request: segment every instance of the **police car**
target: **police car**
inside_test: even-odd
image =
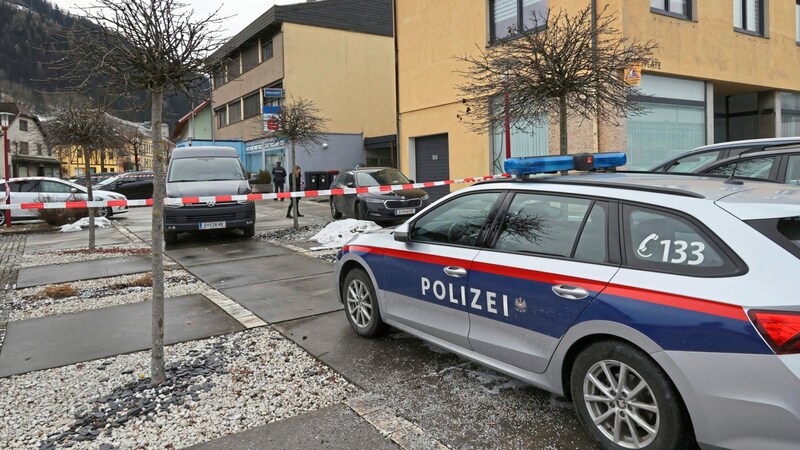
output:
[[[572,399],[585,429],[605,448],[681,448],[695,443],[712,448],[796,448],[800,447],[800,246],[800,187],[695,175],[617,172],[527,177],[531,173],[586,168],[625,165],[625,154],[597,154],[578,157],[530,158],[506,161],[506,171],[518,175],[515,179],[476,185],[456,192],[427,207],[401,226],[359,236],[341,249],[335,266],[338,294],[351,327],[362,337],[376,337],[389,325],[536,386]]]

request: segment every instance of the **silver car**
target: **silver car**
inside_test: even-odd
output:
[[[362,235],[344,246],[334,267],[339,297],[353,331],[365,337],[378,336],[388,324],[476,362],[570,399],[587,431],[604,448],[682,448],[697,443],[706,448],[748,448],[797,449],[800,444],[800,245],[800,187],[690,175],[606,173],[484,183],[455,192],[423,210],[399,227]]]

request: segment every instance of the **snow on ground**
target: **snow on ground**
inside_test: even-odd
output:
[[[382,229],[382,227],[371,221],[364,221],[353,219],[345,219],[331,222],[327,225],[319,232],[310,238],[309,240],[318,242],[326,248],[336,248],[341,247],[355,237],[363,233]]]
[[[63,233],[72,232],[82,231],[84,229],[89,227],[89,217],[85,217],[72,224],[69,224],[62,226],[60,231]],[[95,228],[109,228],[114,227],[109,219],[101,217],[95,217]]]

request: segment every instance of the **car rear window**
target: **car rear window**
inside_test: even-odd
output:
[[[796,217],[778,218],[757,220],[747,221],[748,224],[779,245],[800,259],[800,216],[794,216]]]

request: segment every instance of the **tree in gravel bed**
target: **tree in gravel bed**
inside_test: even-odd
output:
[[[49,146],[59,148],[61,154],[72,153],[83,159],[84,173],[90,174],[90,165],[98,151],[119,146],[122,142],[116,122],[109,117],[104,108],[87,102],[70,104],[63,108],[53,117],[43,122],[43,133]],[[89,228],[89,250],[95,250],[95,214],[96,208],[88,208]],[[86,176],[87,201],[93,201],[93,190],[90,176]],[[111,207],[106,207],[104,216],[108,215]]]
[[[154,174],[152,226],[153,317],[152,332],[151,383],[157,386],[165,381],[163,338],[164,306],[163,233],[163,208],[165,192],[164,166],[165,162],[164,144],[161,132],[164,97],[174,93],[183,93],[188,95],[207,83],[207,57],[221,45],[217,13],[195,19],[192,9],[187,9],[185,4],[174,0],[94,0],[91,6],[79,9],[88,22],[76,22],[75,27],[65,31],[64,36],[72,45],[54,62],[54,67],[76,90],[84,90],[101,79],[108,92],[116,92],[122,95],[148,91],[151,105],[151,133]]]
[[[319,110],[312,101],[301,97],[297,99],[292,98],[290,102],[281,106],[280,110],[274,119],[274,130],[270,130],[266,134],[268,138],[289,141],[291,149],[291,163],[296,166],[296,145],[299,144],[309,151],[308,145],[313,144],[321,145],[322,141],[321,137],[324,131],[324,126],[328,119],[319,116]],[[297,209],[298,198],[290,198],[293,205],[292,212],[294,230],[299,228]],[[290,191],[294,187],[290,186]]]
[[[560,155],[568,154],[568,117],[577,117],[615,125],[620,118],[644,113],[646,109],[635,99],[643,95],[638,87],[624,82],[622,70],[633,65],[657,61],[653,55],[659,45],[652,41],[644,42],[624,36],[617,27],[617,16],[606,6],[597,11],[592,4],[572,15],[564,10],[548,10],[546,14],[533,13],[530,22],[504,30],[511,37],[485,49],[479,49],[477,54],[456,57],[467,65],[460,73],[465,81],[457,87],[467,108],[457,117],[472,131],[483,134],[489,131],[496,132],[506,125],[506,140],[509,140],[511,126],[523,131],[551,117],[558,117]]]

